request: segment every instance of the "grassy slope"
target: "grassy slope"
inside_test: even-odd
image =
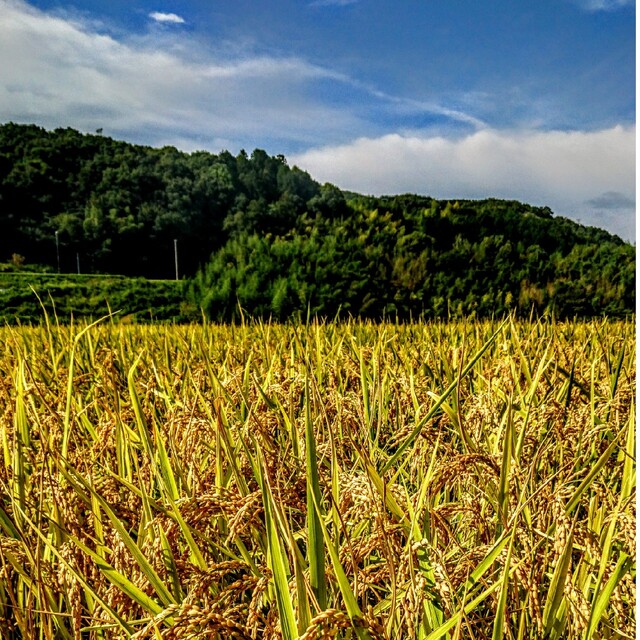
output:
[[[164,280],[152,280],[111,275],[82,275],[14,272],[10,273],[0,273],[0,322],[10,324],[39,322],[44,318],[43,304],[49,314],[55,313],[61,320],[102,317],[111,311],[128,320],[151,321],[186,320],[193,316],[194,310],[189,310],[183,300],[183,283]]]

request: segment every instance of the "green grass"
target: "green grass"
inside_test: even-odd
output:
[[[82,275],[16,272],[12,273],[0,273],[0,323],[23,324],[38,323],[44,320],[44,308],[50,316],[56,315],[61,322],[68,322],[72,317],[75,321],[99,318],[111,312],[118,312],[118,318],[130,321],[172,321],[181,322],[197,319],[198,311],[187,304],[184,297],[184,283],[174,281],[160,281],[109,275]]]

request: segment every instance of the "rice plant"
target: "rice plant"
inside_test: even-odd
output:
[[[635,638],[635,343],[633,322],[521,322],[509,318],[504,321],[412,324],[328,323],[161,326],[123,325],[107,320],[90,325],[1,328],[0,401],[3,464],[0,469],[0,636],[7,639],[220,638],[307,640],[330,637],[368,639]]]

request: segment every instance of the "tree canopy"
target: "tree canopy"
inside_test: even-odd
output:
[[[84,273],[108,273],[159,279],[174,277],[174,240],[178,241],[180,274],[187,279],[189,301],[216,319],[233,319],[242,307],[250,313],[282,319],[296,312],[332,316],[340,311],[363,316],[435,317],[466,315],[491,316],[515,309],[522,313],[553,311],[559,316],[628,315],[635,309],[635,247],[606,232],[555,216],[548,208],[495,199],[446,201],[415,195],[371,197],[345,192],[330,184],[320,185],[304,171],[258,149],[249,154],[184,153],[172,147],[151,148],[67,129],[48,131],[37,126],[8,123],[0,127],[0,260],[35,264],[71,273],[81,264]]]

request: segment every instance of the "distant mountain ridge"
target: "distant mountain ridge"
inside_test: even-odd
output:
[[[560,316],[629,315],[635,310],[635,248],[609,232],[555,216],[548,208],[495,199],[446,201],[415,195],[372,197],[345,192],[330,184],[319,185],[308,173],[258,149],[250,153],[184,153],[172,147],[154,148],[81,133],[70,128],[48,131],[35,125],[0,125],[0,260],[40,265],[65,272],[98,272],[157,278],[175,277],[174,249],[177,241],[180,277],[189,279],[186,287],[189,304],[203,308],[213,319],[232,319],[243,308],[250,313],[283,319],[296,312],[332,316],[339,312],[370,317],[436,317],[465,315],[490,316],[513,310],[523,313],[552,311]]]

